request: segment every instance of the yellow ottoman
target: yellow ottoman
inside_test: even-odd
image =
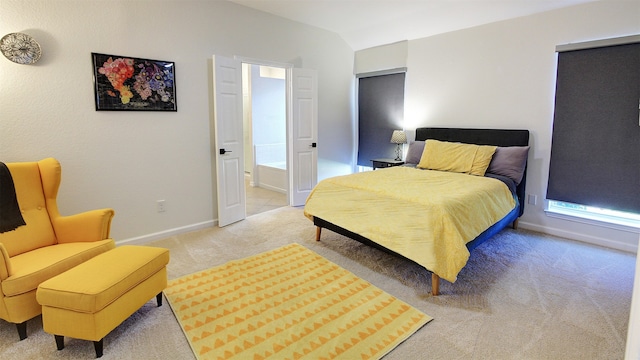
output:
[[[46,332],[54,334],[58,350],[64,349],[64,336],[93,341],[97,358],[103,355],[103,338],[110,332],[152,298],[156,295],[158,306],[162,306],[162,291],[166,288],[167,282],[166,266],[169,261],[169,250],[161,248],[131,245],[118,247],[97,256],[65,272],[40,284],[35,295],[42,308],[43,327]]]

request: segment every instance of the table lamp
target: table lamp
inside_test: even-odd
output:
[[[401,144],[403,144],[407,143],[407,139],[406,134],[403,130],[394,130],[390,141],[391,143],[395,143],[397,145],[396,150],[396,156],[395,160],[397,161],[401,161],[402,159],[402,155]]]

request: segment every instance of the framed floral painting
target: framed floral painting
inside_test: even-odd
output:
[[[135,58],[131,57],[92,53],[95,99],[96,110],[120,110],[151,111],[177,111],[175,79],[175,66],[173,62]]]

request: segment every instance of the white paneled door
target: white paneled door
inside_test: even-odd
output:
[[[224,226],[246,218],[246,197],[244,185],[242,99],[242,87],[241,62],[237,60],[213,55],[214,112],[215,142],[214,148],[216,159],[216,168],[218,215],[218,226]]]
[[[317,126],[318,103],[317,88],[317,72],[314,70],[294,68],[292,72],[292,88],[291,147],[290,195],[290,202],[292,206],[303,206],[311,191],[317,182],[317,163],[318,159]]]

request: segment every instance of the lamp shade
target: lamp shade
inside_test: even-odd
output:
[[[392,143],[398,144],[402,144],[407,143],[407,139],[406,134],[404,131],[400,130],[394,130],[390,141]]]

